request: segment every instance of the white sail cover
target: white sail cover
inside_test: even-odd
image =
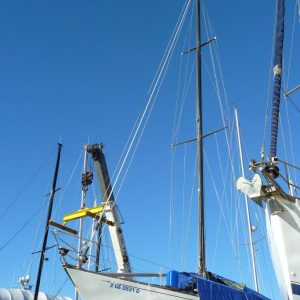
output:
[[[244,193],[250,198],[254,200],[261,197],[261,192],[262,182],[261,177],[257,174],[256,173],[251,181],[244,178],[245,177],[240,177],[237,181],[237,189],[242,192]]]
[[[32,291],[21,289],[16,288],[14,289],[8,289],[0,288],[0,300],[33,300],[34,298],[34,294]],[[73,300],[69,297],[57,296],[50,295],[39,291],[38,300]]]

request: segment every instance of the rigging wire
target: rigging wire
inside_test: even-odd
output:
[[[175,158],[175,149],[174,147],[171,153],[170,166],[171,164],[170,171],[170,186],[171,184],[170,193],[170,219],[169,226],[170,230],[169,235],[169,256],[171,259],[171,254],[170,252],[172,248],[171,246],[172,228],[173,228],[172,223],[172,213],[173,215],[173,219],[175,219],[174,212],[174,206],[173,201],[174,203],[173,196],[173,169]],[[174,128],[173,139],[172,137],[173,143],[174,144],[175,144],[178,138],[179,134],[180,126],[183,114],[183,110],[186,103],[187,97],[187,95],[191,81],[192,76],[195,66],[195,62],[193,65],[193,69],[190,73],[188,83],[183,90],[184,90],[182,97],[182,103],[181,103],[179,115],[176,127]]]
[[[266,250],[268,247],[266,240],[267,239],[264,239],[264,243],[265,247],[262,247],[262,251],[263,261],[265,265],[265,270],[267,270],[267,272],[266,273],[269,280],[260,280],[264,286],[265,281],[266,283],[267,281],[267,285],[268,285],[271,292],[272,298],[273,300],[274,298],[274,292],[273,285],[271,284],[274,280],[272,279],[270,275],[271,273],[269,266],[269,264],[267,262],[267,257]],[[262,272],[259,272],[259,276],[261,273]],[[260,271],[260,268],[259,269]],[[262,275],[261,276],[262,278]]]
[[[39,235],[41,234],[42,228],[42,227],[43,222],[41,221],[45,219],[46,212],[46,208],[47,196],[46,198],[45,196],[43,205],[40,208],[39,213],[40,211],[39,217],[38,226],[36,230],[35,229],[35,233],[33,241],[30,246],[32,247],[31,253],[35,252],[35,249],[38,249],[38,244],[40,243],[41,245],[41,239],[38,239]],[[24,262],[25,264],[25,261],[28,265],[27,269],[26,274],[30,274],[32,269],[33,264],[35,257],[34,255],[31,255],[29,264],[26,259]],[[50,185],[50,180],[48,183],[48,189]]]
[[[225,178],[229,179],[229,175],[227,175],[229,170],[229,159],[226,159],[226,161],[225,172],[222,166],[221,168],[222,162],[222,161],[219,148],[220,149],[218,141],[217,135],[215,135],[215,140],[217,152],[217,155],[219,163],[219,167],[224,176],[222,176],[222,184],[223,186],[222,191],[222,195],[221,197],[223,205],[226,206],[226,210],[229,212],[231,210],[228,205],[228,194],[229,194],[227,190],[228,187],[226,183]],[[214,257],[213,262],[215,262],[218,242],[218,232],[215,244]],[[234,240],[234,236],[233,234],[235,226],[231,224],[230,223],[229,227],[232,233],[232,240]],[[221,212],[219,216],[219,221],[218,230],[219,232],[219,228],[222,217]],[[233,218],[229,218],[230,222]],[[230,199],[233,197],[229,197]],[[232,134],[231,137],[232,139]],[[223,162],[224,164],[224,159]]]
[[[130,253],[129,255],[130,257],[146,263],[150,264],[154,266],[163,267],[163,268],[168,270],[171,269],[167,266],[163,264],[159,263],[149,260],[137,255]],[[106,243],[108,244],[101,244],[102,248],[109,250],[118,251],[111,246],[112,245],[108,245],[111,243]]]
[[[288,90],[290,74],[291,69],[292,55],[293,47],[294,43],[295,31],[296,20],[297,12],[297,3],[295,2],[293,23],[291,39],[290,45],[290,49],[288,65],[288,69],[286,77],[284,90],[286,91]],[[288,95],[287,96],[285,92],[284,94],[285,98],[285,103],[286,115],[288,130],[290,147],[291,153],[292,163],[295,164],[293,141],[291,131],[290,120],[289,113],[287,105],[287,101]],[[293,173],[294,177],[294,181],[296,181],[296,176],[295,169]],[[288,157],[286,153],[286,159],[288,160]],[[286,147],[285,144],[284,147]],[[284,135],[283,138],[284,140]],[[286,148],[285,151],[286,152]]]
[[[216,64],[214,59],[213,50],[214,48],[216,55],[216,57],[219,57],[217,47],[213,47],[213,45],[209,44],[210,55],[212,68],[213,68],[214,80],[216,89],[216,93],[219,104],[222,120],[224,128],[227,124],[229,119],[229,115],[226,115],[226,113],[223,108],[224,104],[223,106],[219,85],[219,79],[217,75],[217,70],[218,68],[218,73],[222,73],[221,70],[222,70],[220,60],[217,60],[217,67],[216,69]],[[228,134],[226,130],[225,133],[225,137],[229,156],[229,160],[231,163],[231,168],[232,174],[234,174],[233,161],[234,161],[232,155],[231,157],[231,152]],[[214,34],[211,23],[207,21],[208,17],[207,15],[204,19],[206,28],[208,33]],[[228,102],[226,98],[226,91],[224,95],[225,101],[225,107],[228,106]],[[225,85],[221,76],[221,84],[223,87],[224,92],[225,90]],[[208,25],[210,25],[209,29]],[[227,109],[228,113],[229,109]]]
[[[71,181],[72,181],[74,175],[76,170],[77,170],[79,164],[82,159],[82,158],[84,151],[85,150],[81,150],[81,151],[76,162],[74,167],[70,175],[69,176],[68,180],[62,193],[61,197],[60,197],[58,202],[59,206],[61,205],[61,201],[62,201],[65,195],[66,191],[67,191]],[[55,208],[53,212],[53,214],[56,214],[57,212],[57,208]]]
[[[119,173],[124,164],[126,160],[133,141],[135,140],[136,134],[138,131],[142,121],[145,114],[145,110],[147,109],[148,105],[148,103],[146,105],[146,109],[144,109],[144,112],[141,112],[136,120],[128,138],[120,158],[113,174],[113,179],[116,176],[115,182],[117,182],[119,176],[117,172],[119,169]],[[149,88],[148,94],[149,96],[155,88],[157,84],[157,78],[160,78],[161,72],[161,71],[164,67],[165,63],[165,58],[168,57],[169,51],[171,47],[173,41],[173,37],[176,36],[177,29],[180,24],[181,20],[181,17],[186,11],[190,1],[188,1],[184,6],[175,27],[167,46],[163,55],[163,57],[156,72]],[[148,98],[148,102],[152,99],[151,98],[150,96]],[[125,174],[124,177],[123,182],[126,176]]]
[[[194,203],[193,199],[195,199],[194,197],[196,189],[195,188],[196,184],[197,170],[197,153],[195,153],[194,164],[194,169],[192,181],[192,185],[191,190],[189,203],[188,207],[189,207],[187,215],[186,229],[185,230],[186,235],[184,239],[185,245],[184,249],[183,251],[187,252],[188,248],[188,234],[190,231],[191,219],[193,203]],[[185,266],[185,263],[186,257],[185,255],[183,266]]]
[[[140,118],[135,131],[130,142],[122,163],[112,186],[111,192],[108,197],[108,201],[110,199],[112,191],[113,191],[119,179],[132,148],[134,148],[131,160],[131,162],[138,146],[151,112],[156,101],[157,97],[157,93],[160,88],[168,67],[169,63],[174,51],[175,46],[189,7],[192,0],[188,0],[185,4],[179,19],[177,23],[162,60],[159,66],[158,70],[152,83],[148,95],[148,99],[144,110]],[[138,140],[134,146],[136,139]],[[138,138],[138,133],[140,135]]]
[[[300,113],[300,109],[295,103],[292,99],[291,96],[289,96],[285,97],[289,100],[297,112]]]
[[[288,64],[288,68],[286,78],[285,90],[287,91],[288,90],[290,74],[291,67],[292,55],[294,41],[295,31],[296,20],[297,12],[297,2],[295,2],[295,9],[293,22],[292,33],[290,46],[290,50]]]
[[[228,156],[226,160],[225,170],[223,169],[222,162],[224,163],[224,160],[222,161],[219,144],[218,141],[217,135],[215,135],[215,140],[217,152],[218,161],[219,163],[220,173],[222,173],[221,180],[222,178],[222,194],[221,198],[225,200],[223,201],[226,206],[227,211],[231,211],[229,209],[228,202],[228,198],[226,190],[226,182],[225,178],[229,178],[228,174],[229,170],[229,161],[230,157]],[[230,227],[232,227],[231,224]],[[231,217],[230,220],[232,219]]]
[[[55,294],[54,299],[57,299],[60,294],[61,293],[63,289],[66,285],[69,280],[68,276],[64,281],[61,286],[57,291]]]
[[[177,82],[177,86],[176,101],[174,115],[173,125],[172,144],[176,144],[179,135],[180,127],[184,109],[186,102],[190,84],[195,66],[195,60],[192,60],[194,64],[192,68],[193,69],[188,75],[188,68],[190,60],[188,55],[186,60],[183,60],[183,54],[180,57],[180,62],[179,73]],[[174,228],[173,227],[173,219],[175,220],[174,200],[173,183],[174,185],[173,172],[176,153],[176,147],[172,147],[170,158],[170,186],[169,209],[169,267],[171,267],[172,253],[172,249],[173,249],[171,241]],[[193,6],[190,14],[190,18],[188,26],[183,44],[181,54],[186,49],[191,48],[191,43],[192,26],[194,13],[194,6]],[[182,76],[183,61],[185,61],[184,75]],[[183,77],[183,81],[182,88],[181,87],[182,78]],[[180,88],[182,91],[180,94]],[[179,247],[173,247],[176,249]],[[181,99],[181,104],[179,103]],[[183,254],[182,257],[184,259]]]
[[[22,224],[14,234],[5,242],[0,246],[0,252],[4,250],[14,239],[16,237],[29,225],[31,221],[33,221],[36,216],[40,213],[41,207],[40,207],[26,222]]]
[[[129,170],[134,157],[139,145],[143,135],[145,129],[149,119],[154,106],[158,97],[158,93],[160,89],[168,67],[170,62],[171,57],[170,57],[167,63],[166,68],[163,72],[162,74],[161,81],[160,81],[156,91],[155,92],[155,96],[153,96],[153,101],[147,115],[145,115],[145,120],[143,126],[141,126],[141,128],[139,136],[136,136],[137,140],[135,145],[132,144],[133,147],[132,154],[129,158],[129,161],[123,177],[117,192],[117,194],[116,192],[117,197],[120,192],[124,182],[126,178],[126,176]],[[112,193],[114,187],[117,182],[118,181],[115,181],[111,193]],[[125,160],[123,162],[122,168],[123,168],[125,164]],[[174,49],[176,48],[173,48],[171,55],[173,55]],[[122,170],[120,168],[119,175]],[[107,198],[109,199],[111,195]],[[126,153],[129,154],[129,152]],[[127,160],[128,155],[126,159]]]
[[[285,97],[285,109],[287,122],[288,130],[288,135],[290,146],[291,155],[292,159],[292,163],[295,164],[294,149],[293,145],[293,141],[291,131],[290,119],[289,112],[287,104],[287,97]],[[295,171],[294,169],[294,180],[296,180],[296,176]],[[288,160],[288,158],[286,155],[286,159]],[[281,127],[282,129],[282,126]],[[282,133],[283,135],[283,132]]]
[[[287,151],[286,142],[284,133],[283,128],[282,122],[280,122],[280,128],[282,136],[282,142],[284,151],[285,159],[286,160],[288,160],[288,156]]]
[[[209,69],[207,63],[204,62],[205,67],[212,85],[214,87],[219,103],[220,110],[224,127],[226,126],[225,117],[221,96],[219,85],[219,81],[217,75],[216,69],[218,69],[218,73],[222,73],[222,67],[221,69],[220,59],[217,60],[217,64],[218,68],[216,68],[213,54],[214,52],[215,56],[220,58],[218,54],[217,43],[216,41],[214,44],[215,48],[211,45],[209,45],[210,54],[211,62],[213,69],[213,76],[210,74]],[[207,34],[207,36],[211,36],[214,35],[215,37],[215,33],[212,27],[208,14],[206,10],[203,10],[207,13],[204,16],[205,25]],[[228,151],[230,151],[230,147],[229,146],[227,133],[225,130],[225,135],[227,143],[227,147]],[[225,87],[224,82],[221,75],[220,75],[221,79],[221,84],[223,87],[223,91],[225,91]],[[226,92],[224,94],[225,102],[228,106],[228,103],[226,99]],[[223,186],[225,186],[223,173],[221,167],[221,171],[223,178]],[[229,114],[226,118],[228,121],[228,119]],[[211,50],[214,49],[215,51]],[[230,161],[230,156],[229,159]]]
[[[180,87],[183,59],[183,55],[180,55],[180,63],[178,80],[177,85],[176,101],[175,105],[175,109],[173,125],[173,135],[172,142],[174,145],[177,141],[177,139],[179,131],[179,125],[178,123],[180,122],[183,110],[183,106],[186,100],[186,94],[184,98],[184,95],[187,93],[189,84],[190,84],[192,72],[191,71],[190,78],[187,85],[187,78],[189,59],[190,56],[187,56],[185,71],[182,95],[181,97],[179,91]],[[192,11],[190,15],[190,19],[187,31],[183,45],[181,53],[182,53],[186,50],[184,49],[189,49],[191,44],[192,27],[194,11],[194,5]],[[185,99],[183,102],[182,100],[181,108],[179,112],[179,116],[177,119],[177,115],[179,103],[179,99]],[[176,123],[176,119],[177,121],[177,126]],[[189,43],[187,42],[189,39]]]
[[[33,213],[28,220],[25,221],[8,239],[0,248],[0,252],[6,248],[12,241],[22,233],[24,229],[26,229],[31,222],[31,221],[35,220],[37,215],[40,214],[40,218],[43,218],[42,217],[45,212],[44,208],[46,207],[43,205],[38,208],[38,210]],[[14,200],[17,200],[22,194],[33,180],[36,177],[49,161],[52,156],[54,152],[53,150],[52,152],[44,161],[39,168],[35,171],[33,176],[31,176],[31,177],[23,189]],[[31,255],[29,261],[28,259],[24,259],[24,255],[22,255],[22,259],[24,260],[24,264],[28,265],[23,267],[24,270],[26,267],[26,274],[30,274],[34,259],[33,255]],[[38,222],[39,226],[38,226],[34,237],[30,244],[31,248],[32,246],[33,245],[37,245],[39,231],[41,230],[41,222]],[[24,249],[21,253],[27,252],[28,249]],[[11,204],[10,202],[10,207],[12,207],[12,205],[16,202],[12,202]],[[44,199],[44,205],[47,200],[48,199]],[[49,188],[49,184],[48,182],[48,186]]]
[[[230,238],[230,242],[232,246],[233,250],[234,258],[240,268],[240,266],[239,255],[237,250],[235,246],[234,248],[234,240],[232,239],[231,230],[226,221],[226,216],[224,210],[222,206],[221,200],[217,187],[216,183],[213,177],[212,171],[210,167],[208,159],[205,150],[204,152],[204,156],[205,162],[207,166],[213,187],[214,190],[219,204],[220,210],[220,212],[224,220],[225,228],[227,231],[228,235]]]
[[[48,200],[49,199],[45,198],[44,203],[44,205],[40,206],[38,210],[34,212],[28,220],[23,223],[19,229],[0,247],[0,252],[6,248],[23,230],[27,228],[27,227],[31,222],[31,221],[35,220],[37,215],[40,214],[40,218],[42,219],[44,214],[45,214],[45,204]],[[34,256],[31,255],[29,264],[27,260],[26,261],[27,266],[26,269],[26,274],[27,274],[31,273],[32,265],[33,267]],[[35,245],[34,248],[37,248],[38,235],[41,230],[41,221],[37,223],[40,224],[40,226],[37,228],[33,243],[31,243],[31,245]],[[45,163],[49,161],[54,152],[54,150],[48,158],[47,158],[43,164],[44,167]],[[35,174],[35,176],[38,174],[41,169],[41,166]],[[49,189],[50,183],[48,183],[48,185],[47,192]],[[77,166],[79,161],[80,161],[80,156],[77,163]],[[74,170],[77,168],[74,168],[73,172],[74,174]],[[41,240],[38,241],[41,242]]]
[[[184,226],[185,208],[185,198],[186,180],[186,154],[187,150],[186,147],[186,143],[184,146],[183,163],[183,167],[182,186],[182,198],[181,217],[181,256],[181,270],[184,270],[184,263],[183,265],[184,257],[184,253],[183,249],[184,243]]]
[[[170,40],[166,51],[160,64],[159,68],[151,85],[150,90],[148,94],[147,102],[144,110],[138,122],[137,127],[135,130],[124,157],[119,170],[113,183],[111,191],[105,204],[106,205],[110,199],[112,192],[113,192],[128,159],[127,168],[126,168],[118,190],[115,196],[118,196],[126,177],[139,144],[148,121],[153,108],[158,96],[158,91],[159,91],[166,73],[178,39],[189,7],[192,0],[188,0],[185,4],[178,20],[172,36]],[[103,211],[100,215],[99,223],[102,217]],[[95,234],[95,230],[93,234]]]
[[[209,53],[210,51],[211,64],[213,68],[214,78],[216,91],[220,106],[220,110],[222,118],[223,124],[225,126],[230,118],[229,108],[225,86],[223,77],[223,73],[221,63],[221,61],[218,48],[218,44],[217,39],[213,44],[209,44]],[[213,28],[212,23],[208,14],[207,10],[204,6],[203,8],[204,14],[204,24],[205,24],[207,39],[211,36],[216,36],[216,34]],[[223,94],[225,105],[221,105],[221,95],[220,86],[221,86],[223,90]],[[217,75],[217,73],[220,77],[219,79]],[[225,106],[225,110],[224,112],[224,107],[222,106]],[[215,71],[218,70],[218,73]],[[213,59],[215,56],[215,60]]]
[[[41,171],[50,160],[53,155],[55,152],[55,150],[53,150],[49,155],[41,164],[36,170],[23,187],[17,194],[10,202],[3,211],[0,215],[0,222],[3,221],[4,218],[12,207],[14,206],[16,202],[23,194],[33,181],[39,174]]]
[[[223,87],[224,96],[227,109],[228,110],[224,111],[222,102],[221,97],[221,93],[219,87],[219,81],[216,70],[218,69],[222,75],[222,70],[221,66],[220,59],[217,59],[217,68],[214,59],[213,50],[216,57],[219,58],[217,46],[213,47],[210,43],[209,47],[210,53],[211,63],[213,70],[215,86],[217,97],[219,104],[224,128],[229,117],[228,113],[229,111],[229,107],[226,95],[225,85],[222,76],[220,76],[221,83]],[[235,174],[233,166],[233,161],[232,150],[230,146],[233,144],[229,142],[229,138],[226,130],[225,135],[229,158],[231,170],[233,177],[235,178]],[[231,235],[231,242],[233,249],[235,258],[237,261],[240,270],[241,267],[239,259],[239,248],[235,249],[233,242],[233,238]],[[205,20],[205,24],[207,35],[215,32],[212,29],[211,23],[207,21],[208,16],[204,18]],[[223,176],[223,185],[225,188],[225,181]],[[226,225],[226,218],[222,212]],[[237,222],[237,214],[234,221]],[[235,202],[235,206],[239,203]],[[235,211],[239,211],[236,208]],[[238,228],[235,225],[234,228]],[[210,26],[208,29],[208,24]],[[219,206],[221,207],[221,202]],[[219,196],[218,199],[219,201]],[[223,212],[222,208],[221,209]]]
[[[216,259],[218,243],[219,239],[220,232],[221,226],[221,220],[222,220],[221,216],[221,212],[219,211],[218,223],[216,233],[216,241],[214,251],[212,262],[212,270],[216,269],[215,268]]]
[[[247,213],[247,210],[245,206],[245,202],[240,200],[237,189],[233,188],[233,195],[230,197],[232,198],[234,203],[235,221],[234,228],[236,228],[236,239],[238,242],[241,238],[242,239],[246,242],[249,238],[248,234],[247,236],[249,226],[252,224],[248,224],[247,215],[245,212]],[[235,139],[235,143],[231,143],[234,145],[232,157],[238,157],[238,146],[237,139]],[[250,248],[246,248],[245,251],[249,267],[251,265],[250,252]],[[238,243],[237,248],[238,246],[239,259],[241,259],[241,251],[240,249],[241,243]],[[232,134],[232,135],[236,134],[235,130],[233,127]],[[233,174],[234,178],[234,182],[236,182],[236,179],[235,174]],[[242,276],[245,276],[243,271]],[[241,266],[239,266],[240,268],[241,270]],[[233,121],[232,124],[234,123]]]

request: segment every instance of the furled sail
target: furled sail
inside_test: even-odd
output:
[[[277,15],[276,43],[275,46],[274,70],[273,91],[272,111],[271,130],[270,153],[270,158],[274,157],[276,156],[277,148],[278,124],[279,122],[280,100],[281,89],[282,69],[282,55],[283,51],[284,29],[284,13],[285,11],[284,0],[278,0]]]

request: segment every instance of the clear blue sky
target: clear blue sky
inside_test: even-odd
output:
[[[49,190],[57,142],[61,140],[63,149],[60,183],[63,189],[84,143],[103,142],[106,146],[105,151],[110,171],[114,170],[135,119],[143,106],[148,89],[183,4],[183,0],[80,1],[52,1],[0,1],[0,91],[1,107],[0,111],[1,163],[2,174],[1,178],[0,241],[4,243],[38,210]],[[267,92],[275,5],[274,1],[205,1],[217,36],[228,100],[232,106],[237,105],[249,155],[258,159],[263,136],[263,125]],[[172,93],[164,89],[149,126],[118,201],[125,221],[124,229],[130,253],[168,265],[168,237],[161,235],[168,234],[168,212],[163,210],[168,208],[169,186],[168,156],[171,134],[167,121],[172,121],[173,113],[170,109],[176,90],[176,85]],[[27,267],[37,226],[42,217],[37,214],[36,219],[22,233],[0,252],[0,287],[11,287],[16,285],[16,280]],[[224,250],[223,257],[219,258],[216,269],[221,274],[240,281],[239,272],[233,269],[231,259],[228,267],[229,252]],[[80,186],[75,189],[61,205],[57,220],[63,214],[79,207]],[[212,104],[204,109],[206,125],[203,130],[210,131],[220,127],[221,121],[216,120]],[[210,219],[218,218],[213,204],[208,203]],[[42,164],[42,169],[27,187],[29,180]],[[176,82],[176,76],[169,71],[170,82]],[[208,230],[207,234],[216,232],[214,223]],[[42,289],[46,290],[54,287],[43,282]],[[186,266],[191,270],[195,262],[191,260]],[[250,276],[245,275],[244,280],[251,286]],[[213,251],[208,251],[210,265]],[[196,240],[196,228],[192,233]],[[214,237],[208,239],[208,243],[212,243]],[[265,290],[271,298],[270,289]],[[191,138],[194,132],[185,137]],[[69,284],[65,291],[70,292]],[[35,276],[32,269],[33,284]],[[4,210],[13,203],[9,210]],[[175,268],[180,264],[174,262]]]

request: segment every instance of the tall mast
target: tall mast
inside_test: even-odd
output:
[[[284,13],[285,11],[284,0],[278,0],[277,13],[277,17],[276,40],[275,48],[274,67],[273,92],[272,111],[271,130],[270,153],[270,158],[276,157],[277,151],[277,146],[278,126],[279,120],[280,102],[281,88],[282,66],[282,55],[283,51],[284,31]]]
[[[196,107],[196,115],[197,137],[198,171],[198,221],[199,219],[198,228],[199,254],[198,271],[201,275],[206,276],[205,247],[204,213],[203,180],[203,159],[202,120],[202,91],[201,68],[201,47],[200,8],[200,0],[196,0],[196,52],[197,74],[197,84]]]
[[[34,296],[34,300],[37,300],[39,291],[40,283],[45,255],[46,248],[49,230],[49,222],[51,217],[52,209],[53,205],[54,195],[56,191],[56,185],[59,167],[61,151],[62,144],[58,143],[58,150],[55,168],[54,175],[50,197],[49,201],[48,212],[45,229],[42,248],[40,258],[39,266],[36,284]]]

